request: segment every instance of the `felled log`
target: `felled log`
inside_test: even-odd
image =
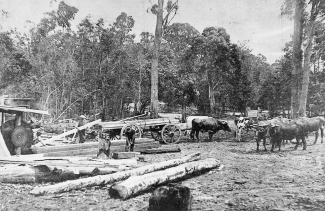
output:
[[[107,167],[113,167],[117,168],[121,166],[126,166],[133,167],[137,166],[137,161],[134,159],[125,159],[121,160],[107,159],[103,160],[99,159],[91,159],[83,157],[43,157],[35,156],[23,155],[18,157],[19,156],[4,157],[0,156],[0,164],[22,164],[35,165],[33,166],[40,165],[55,166],[86,167],[96,167],[100,168]]]
[[[37,147],[33,146],[32,151],[36,154],[52,152],[63,151],[77,150],[88,149],[97,149],[99,143],[97,142],[85,142],[87,143],[77,144],[65,144],[54,146],[45,146]],[[155,141],[154,139],[144,138],[137,138],[135,143],[136,145],[148,143],[154,143]],[[125,146],[126,142],[125,138],[120,140],[112,140],[111,142],[111,146]]]
[[[72,130],[66,132],[58,135],[56,136],[51,137],[50,139],[44,140],[43,139],[42,143],[38,143],[33,146],[38,147],[39,147],[43,145],[43,144],[47,144],[52,142],[56,140],[64,137],[74,133],[78,132],[78,130],[82,130],[95,125],[101,122],[100,118],[99,120],[94,121],[86,124],[82,126]]]
[[[72,171],[67,169],[51,169],[47,166],[43,165],[39,166],[31,166],[27,165],[23,166],[13,165],[9,165],[11,166],[0,167],[0,182],[5,183],[21,183],[25,184],[25,183],[48,182],[58,182],[65,181],[71,179],[76,179],[77,175]]]
[[[49,182],[60,182],[72,179],[75,179],[81,176],[86,176],[105,175],[115,173],[124,169],[109,167],[105,167],[101,168],[95,167],[89,167],[77,166],[73,167],[69,166],[62,166],[58,165],[54,166],[40,165],[35,166],[29,165],[23,165],[7,164],[7,165],[0,167],[0,182],[5,183],[20,183],[24,184],[28,183]]]
[[[123,180],[128,178],[131,176],[141,175],[146,174],[151,172],[168,168],[172,167],[188,162],[200,159],[200,153],[195,153],[182,158],[170,160],[148,165],[140,167],[130,170],[115,173],[107,175],[85,178],[69,181],[64,182],[53,185],[41,187],[35,187],[30,193],[34,195],[40,195],[48,193],[59,193],[74,190],[80,189],[86,187],[105,185],[111,183]]]
[[[43,153],[44,157],[56,157],[56,156],[60,157],[65,156],[89,156],[94,157],[96,156],[98,152],[98,148],[94,148],[90,149],[73,150],[65,151],[61,151],[53,152]],[[161,145],[157,142],[148,142],[150,143],[136,144],[135,143],[134,150],[134,151],[138,152],[143,150],[153,148],[158,147]],[[111,146],[110,151],[111,153],[116,152],[121,152],[125,151],[125,145],[120,145],[122,146]]]
[[[165,182],[169,182],[186,176],[192,173],[214,168],[218,167],[221,164],[218,160],[210,158],[204,160],[187,163],[174,167],[164,170],[150,173],[139,176],[133,176],[122,182],[118,184],[111,187],[109,191],[110,196],[112,197],[125,199],[137,194],[142,191],[148,190],[152,186],[161,184]]]
[[[191,209],[192,196],[188,187],[177,185],[168,185],[170,186],[165,186],[157,188],[152,194],[152,195],[149,200],[149,206],[148,211],[164,211],[169,210],[186,211],[190,211]]]
[[[178,147],[172,146],[174,147],[162,147],[156,148],[146,149],[142,151],[140,151],[141,153],[146,154],[153,154],[166,153],[181,152],[181,149]]]

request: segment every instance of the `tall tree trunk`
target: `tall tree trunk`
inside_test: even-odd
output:
[[[185,115],[186,110],[185,99],[185,94],[183,90],[182,100],[181,109],[182,119],[182,123],[185,123],[186,118]]]
[[[154,43],[154,51],[151,70],[151,103],[150,108],[151,106],[151,112],[154,118],[157,118],[158,114],[158,66],[159,52],[161,41],[162,34],[163,14],[163,10],[164,0],[158,0],[158,5],[157,18],[155,34]]]
[[[303,0],[296,0],[295,3],[296,3],[295,7],[294,18],[294,24],[293,45],[293,56],[292,63],[293,67],[292,74],[291,95],[291,112],[292,118],[297,117],[298,113],[299,105],[299,96],[300,86],[302,67],[302,51],[301,47],[302,43],[303,25],[303,4],[304,6]]]
[[[314,23],[309,23],[313,25],[311,27],[307,27],[311,30],[308,30],[308,35],[306,47],[304,54],[304,62],[303,71],[302,86],[300,98],[299,107],[299,116],[306,116],[306,110],[308,91],[309,83],[310,65],[310,61],[312,46],[313,34],[312,36],[314,29]]]
[[[135,111],[134,115],[137,115],[140,110],[141,104],[141,96],[142,92],[141,88],[142,78],[142,66],[140,63],[139,71],[139,75],[138,90],[138,97],[135,104]]]
[[[213,86],[212,78],[211,74],[210,74],[208,69],[206,69],[207,80],[208,82],[209,98],[210,110],[210,114],[213,115],[215,114],[215,109],[216,105],[215,100],[215,96]]]
[[[302,83],[301,94],[299,102],[299,116],[306,116],[306,109],[308,92],[309,82],[310,67],[310,63],[312,51],[312,44],[314,36],[315,25],[316,25],[317,9],[314,2],[313,3],[311,11],[310,19],[308,23],[307,30],[307,40],[306,47],[304,53],[304,59],[303,74]]]

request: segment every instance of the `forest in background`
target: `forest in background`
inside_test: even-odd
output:
[[[71,23],[78,9],[61,1],[57,10],[46,13],[41,21],[26,34],[15,30],[0,33],[0,87],[2,95],[7,94],[11,97],[27,97],[35,99],[34,109],[49,110],[52,120],[76,117],[81,114],[94,114],[105,112],[107,120],[118,119],[144,113],[150,104],[150,76],[154,47],[154,35],[148,32],[141,32],[140,39],[136,41],[132,29],[136,20],[122,12],[111,25],[105,26],[103,19],[92,21],[90,16],[85,17],[77,26],[77,30],[71,30]],[[234,43],[224,27],[207,27],[201,33],[188,23],[173,23],[164,26],[159,55],[158,71],[159,69],[158,97],[166,112],[193,112],[190,108],[196,108],[195,112],[219,117],[226,111],[238,111],[243,113],[248,106],[253,109],[262,108],[275,115],[280,111],[290,110],[291,102],[291,86],[294,81],[292,60],[293,56],[293,42],[287,43],[283,50],[285,55],[272,64],[268,64],[264,55],[253,55],[246,42]],[[312,45],[310,59],[311,67],[308,91],[307,109],[320,114],[325,106],[324,42],[319,35]],[[321,35],[325,30],[324,24],[319,24],[315,30],[315,34]],[[134,111],[130,111],[130,104],[134,105]]]

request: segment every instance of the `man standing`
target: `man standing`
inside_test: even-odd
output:
[[[78,130],[79,142],[80,143],[84,143],[85,141],[85,129],[81,130]],[[86,120],[87,119],[86,116],[82,115],[79,118],[78,124],[77,127],[79,127],[83,126],[87,123]]]

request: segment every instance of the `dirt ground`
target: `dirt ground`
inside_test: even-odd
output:
[[[181,153],[176,153],[153,155],[145,155],[145,161],[141,165],[177,158],[192,153],[201,152],[202,158],[210,157],[219,159],[225,167],[220,171],[212,170],[200,175],[196,175],[178,182],[190,188],[193,196],[192,210],[270,210],[276,211],[293,210],[325,210],[324,159],[325,143],[321,144],[319,140],[316,145],[311,145],[313,137],[309,137],[307,150],[303,151],[301,146],[294,152],[292,143],[282,147],[282,151],[256,153],[256,145],[250,134],[244,135],[245,141],[236,143],[232,134],[221,132],[215,135],[212,142],[208,142],[206,138],[201,143],[193,142],[186,137],[177,145],[182,149]],[[94,187],[66,193],[53,195],[35,196],[28,194],[33,187],[47,184],[24,185],[0,184],[0,210],[108,210],[127,211],[146,210],[151,192],[146,192],[127,200],[111,199],[108,193],[108,187]],[[266,147],[270,150],[270,144]]]

